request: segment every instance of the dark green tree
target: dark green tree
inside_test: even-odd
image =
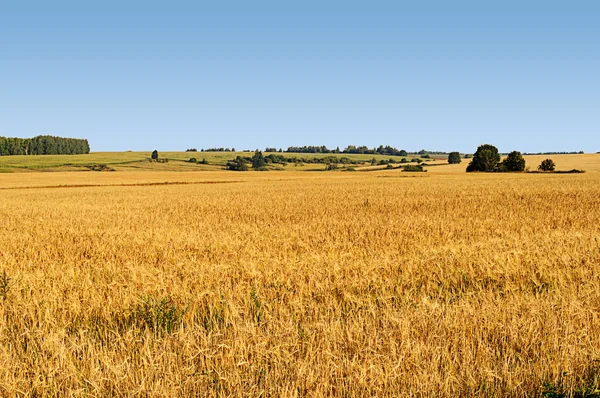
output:
[[[451,164],[459,164],[462,162],[461,157],[459,152],[450,152],[448,156],[448,163]]]
[[[247,171],[248,169],[247,161],[243,158],[241,156],[237,156],[234,160],[228,161],[226,165],[228,170],[237,171]]]
[[[498,150],[495,146],[487,144],[479,146],[477,150],[467,168],[466,172],[472,172],[476,171],[487,172],[495,171],[497,168],[500,161],[500,155]]]
[[[554,171],[556,166],[553,160],[551,159],[546,159],[542,161],[538,168],[540,171],[549,172]]]
[[[500,168],[501,171],[512,172],[521,172],[525,170],[525,166],[526,164],[525,160],[522,155],[520,151],[512,151],[507,157],[507,158],[502,161]]]
[[[261,151],[256,151],[253,157],[252,158],[252,168],[256,170],[263,170],[265,169],[267,164],[265,159]]]
[[[154,150],[151,155],[152,160],[157,160],[159,156],[159,155],[157,150]]]

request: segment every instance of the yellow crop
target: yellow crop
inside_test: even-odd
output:
[[[590,155],[586,174],[465,174],[465,165],[432,167],[429,173],[410,174],[395,170],[376,172],[287,172],[28,173],[0,175],[0,394],[8,396],[408,396],[536,396],[554,389],[569,394],[580,388],[590,392],[599,387],[600,333],[600,173],[592,166],[600,156]]]

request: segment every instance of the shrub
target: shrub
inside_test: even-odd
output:
[[[190,163],[197,163],[197,159],[195,158],[191,158],[187,161]]]
[[[159,157],[158,151],[156,150],[154,150],[151,155],[151,159],[156,161]]]
[[[521,172],[525,170],[525,165],[526,163],[521,153],[517,151],[513,151],[508,155],[506,159],[504,159],[500,166],[500,171],[513,172]]]
[[[90,171],[115,171],[115,169],[110,167],[105,164],[94,164],[96,165],[86,166]]]
[[[205,164],[203,165],[209,164],[209,163],[206,158],[204,158],[198,163],[203,164]]]
[[[406,172],[424,172],[427,171],[423,169],[423,166],[419,165],[407,165],[403,167],[403,171]]]
[[[227,162],[226,166],[228,170],[237,171],[247,171],[248,169],[247,161],[243,158],[241,156],[237,156],[235,159]]]
[[[551,159],[546,159],[541,162],[541,163],[538,167],[538,168],[540,171],[549,172],[555,171],[555,168],[556,166],[553,160]]]
[[[459,152],[450,152],[448,156],[448,163],[451,164],[459,164],[462,162],[461,157]]]
[[[266,166],[267,164],[262,152],[257,150],[252,158],[252,168],[256,170],[266,170]]]
[[[500,161],[500,155],[498,150],[495,146],[487,144],[479,146],[477,150],[467,168],[466,172],[472,172],[476,171],[487,172],[495,171]]]

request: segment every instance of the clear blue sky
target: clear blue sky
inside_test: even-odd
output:
[[[505,0],[323,1],[185,1],[89,0],[64,1],[0,0],[0,135],[26,137],[41,134],[89,138],[93,151],[150,150],[180,150],[220,146],[252,149],[296,145],[390,145],[409,150],[419,149],[473,152],[480,143],[496,144],[501,151],[600,151],[600,1]]]

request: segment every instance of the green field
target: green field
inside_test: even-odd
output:
[[[115,170],[142,170],[183,171],[214,170],[223,168],[228,161],[238,156],[250,157],[254,154],[250,152],[160,152],[160,158],[167,158],[170,163],[152,163],[147,160],[151,157],[151,152],[94,152],[86,155],[44,155],[22,156],[0,156],[0,172],[51,171],[87,171],[94,165],[106,165]],[[398,161],[403,157],[386,155],[358,154],[326,154],[282,153],[287,157],[295,157],[300,160],[330,157],[334,156],[340,158],[345,157],[356,161],[365,162],[365,168],[374,157],[377,161],[391,159]],[[287,166],[299,170],[308,170],[323,169],[323,164],[304,164],[300,168],[292,164]],[[195,158],[199,161],[206,159],[209,164],[205,165],[189,163],[189,158]],[[445,159],[424,159],[431,163]],[[417,158],[417,155],[409,155],[408,159]]]

